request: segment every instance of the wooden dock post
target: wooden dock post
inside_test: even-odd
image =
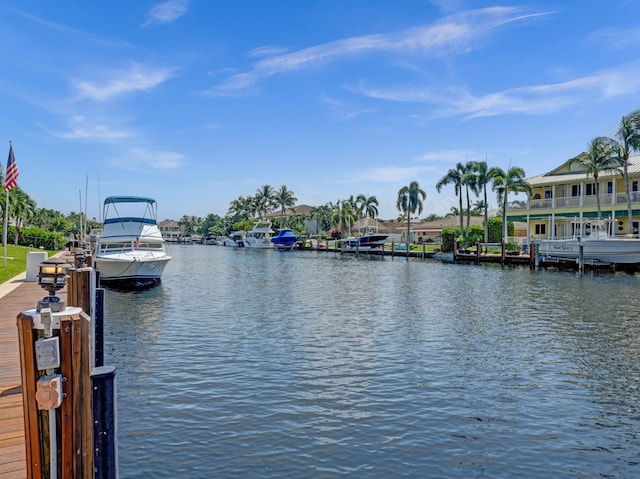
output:
[[[580,240],[578,241],[579,245],[579,249],[578,262],[579,272],[581,276],[584,274],[584,246]]]
[[[100,326],[100,337],[96,339],[90,312],[95,309],[102,325],[104,290],[95,293],[95,283],[91,267],[68,271],[67,306],[63,311],[51,313],[51,322],[45,322],[44,311],[30,310],[20,313],[17,320],[23,399],[27,479],[65,478],[114,479],[117,475],[117,456],[115,432],[115,368],[101,365],[94,370],[96,351],[100,362],[104,362],[103,333]],[[44,336],[58,338],[57,354],[60,366],[43,366],[35,349],[42,350],[37,341]],[[63,397],[56,407],[44,401],[42,387],[37,381],[45,375],[62,377],[60,392]],[[94,465],[94,458],[100,458],[99,470]],[[94,448],[94,437],[99,439],[99,449]]]
[[[34,344],[37,338],[37,334],[33,327],[33,321],[31,317],[20,313],[18,317],[18,333],[20,348],[21,373],[23,398],[27,475],[27,479],[42,479],[42,466],[43,462],[40,435],[39,415],[35,399],[36,385],[38,377]]]
[[[532,240],[529,246],[529,255],[530,255],[529,259],[529,263],[530,269],[536,269],[536,262],[537,254],[535,244]]]
[[[91,403],[91,391],[89,381],[89,373],[91,368],[89,336],[91,319],[77,307],[71,307],[60,313],[52,313],[60,328],[53,328],[53,336],[59,336],[59,346],[60,367],[45,370],[39,369],[36,358],[36,341],[45,336],[40,319],[41,315],[34,310],[27,311],[18,315],[19,341],[25,423],[25,443],[27,454],[27,479],[38,479],[50,477],[60,477],[64,479],[92,477],[93,465],[91,460],[87,460],[87,455],[91,455],[92,447],[90,435],[85,431],[91,431],[91,415],[86,415]],[[63,397],[59,407],[47,411],[54,411],[60,441],[55,441],[56,449],[50,450],[49,422],[49,413],[38,406],[37,381],[51,371],[62,376],[62,391]],[[55,466],[57,471],[50,471],[50,464]],[[56,456],[51,460],[52,453]]]

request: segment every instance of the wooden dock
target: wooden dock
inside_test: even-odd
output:
[[[20,313],[35,308],[37,301],[48,294],[36,282],[25,282],[26,274],[24,273],[0,285],[0,469],[0,477],[4,479],[23,479],[27,478],[22,388],[21,383],[20,356],[18,338],[17,318]],[[62,299],[66,300],[66,288],[56,294]]]

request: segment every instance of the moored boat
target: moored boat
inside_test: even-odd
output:
[[[244,247],[244,234],[241,232],[231,232],[228,236],[220,240],[219,244],[223,246],[240,247]]]
[[[363,251],[382,248],[384,245],[388,235],[376,233],[366,233],[357,237],[350,237],[343,240],[342,241],[343,248]]]
[[[289,250],[293,248],[298,240],[298,236],[290,229],[284,228],[279,231],[277,235],[271,238],[271,242],[274,244],[277,249],[282,249]]]
[[[101,285],[125,289],[145,289],[159,284],[164,268],[171,258],[165,247],[165,242],[157,225],[157,205],[154,199],[134,196],[112,196],[104,200],[104,220],[102,229],[96,240],[94,256],[95,268],[100,274]]]
[[[244,240],[244,246],[247,248],[256,248],[267,249],[274,248],[274,245],[271,241],[273,232],[271,228],[272,226],[271,222],[267,220],[260,220],[255,223],[253,228],[246,233]]]
[[[582,218],[572,221],[573,234],[571,238],[561,239],[536,240],[536,254],[543,260],[577,260],[580,255],[581,246],[584,261],[595,261],[616,264],[629,264],[640,263],[640,241],[637,237],[617,236],[609,235],[609,221]]]

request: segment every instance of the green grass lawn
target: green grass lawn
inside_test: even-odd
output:
[[[32,248],[21,246],[7,245],[7,251],[6,266],[5,268],[4,249],[2,245],[0,245],[0,283],[2,283],[25,271],[26,271],[27,261],[27,256],[30,251],[42,251],[40,250],[35,250]],[[57,251],[47,251],[49,257],[53,256]]]

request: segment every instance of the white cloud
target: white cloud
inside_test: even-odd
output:
[[[162,24],[172,23],[182,16],[188,13],[189,0],[169,0],[158,4],[157,4],[152,7],[147,14],[147,19],[142,26],[143,27]]]
[[[104,101],[128,93],[138,91],[148,91],[168,80],[173,74],[173,70],[166,68],[160,68],[156,69],[143,65],[133,63],[128,69],[122,70],[116,70],[101,73],[99,76],[108,78],[101,83],[85,80],[76,80],[72,82],[77,91],[77,97],[80,99],[89,99],[97,101]]]
[[[608,48],[615,50],[620,50],[632,48],[640,44],[640,28],[634,28],[632,29],[606,29],[595,32],[590,37],[594,44],[601,46],[603,45]]]
[[[421,103],[436,106],[434,117],[464,116],[470,118],[493,116],[516,113],[535,115],[552,113],[587,100],[591,101],[598,98],[603,99],[637,93],[640,89],[640,62],[635,62],[626,65],[559,83],[535,85],[476,95],[465,89],[449,87],[445,89],[435,87],[431,88],[411,89],[405,86],[382,89],[361,86],[352,90],[365,96],[389,101]]]
[[[373,108],[357,108],[351,105],[348,105],[341,101],[327,96],[324,96],[319,100],[329,106],[333,112],[343,120],[349,121],[361,116],[375,112],[377,110]]]
[[[292,52],[267,57],[255,63],[251,71],[229,77],[226,81],[208,90],[207,94],[219,96],[241,93],[245,89],[252,87],[263,78],[279,74],[289,73],[314,68],[336,61],[372,53],[414,54],[440,56],[450,51],[463,52],[473,48],[475,39],[486,35],[504,24],[543,14],[523,14],[521,9],[509,7],[494,7],[471,11],[447,17],[437,23],[408,29],[394,34],[375,34],[338,40]],[[253,52],[267,53],[275,47],[270,46],[263,49],[257,49]]]
[[[129,130],[113,128],[113,126],[102,123],[96,123],[89,120],[85,116],[77,115],[69,120],[69,129],[60,132],[48,131],[54,136],[60,138],[74,140],[82,140],[95,141],[105,143],[114,143],[124,139],[135,137],[135,133]]]
[[[129,149],[122,155],[112,159],[111,164],[117,167],[135,171],[148,169],[165,170],[173,170],[181,167],[184,161],[184,155],[172,151],[152,150],[141,147],[134,147]]]

